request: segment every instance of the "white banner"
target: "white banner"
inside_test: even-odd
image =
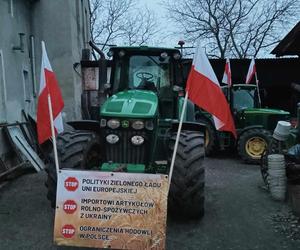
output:
[[[168,184],[168,177],[163,175],[89,171],[61,170],[58,177],[57,197],[54,232],[54,240],[57,245],[63,245],[102,248],[125,249],[165,249],[167,206]]]

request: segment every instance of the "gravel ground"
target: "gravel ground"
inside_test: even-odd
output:
[[[216,158],[205,158],[206,174],[206,210],[205,215],[201,221],[179,222],[168,217],[167,240],[167,250],[188,250],[243,249],[264,249],[269,250],[300,249],[300,229],[299,218],[292,214],[287,203],[273,201],[268,192],[264,189],[258,166],[242,164],[239,160],[232,157],[220,156]],[[52,243],[53,219],[53,212],[46,198],[46,188],[44,187],[45,173],[22,176],[0,189],[0,249],[57,249]],[[61,249],[79,249],[66,247]]]

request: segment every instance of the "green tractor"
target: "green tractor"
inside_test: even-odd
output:
[[[236,141],[231,134],[226,132],[220,132],[215,129],[211,115],[199,109],[196,110],[196,120],[207,125],[206,133],[205,148],[207,155],[211,155],[221,149],[232,148],[236,146],[238,153],[243,160],[248,163],[259,163],[262,154],[268,146],[270,142],[272,133],[279,120],[288,121],[290,118],[290,113],[282,110],[264,108],[260,108],[260,102],[258,96],[257,86],[249,84],[236,84],[229,88],[228,86],[223,86],[222,89],[224,94],[227,98],[233,115],[238,137]]]
[[[168,174],[184,99],[183,78],[180,50],[167,48],[137,47],[112,47],[108,53],[112,59],[106,61],[103,54],[94,44],[90,45],[99,53],[101,58],[97,61],[82,60],[81,64],[83,76],[83,92],[82,99],[84,116],[90,120],[73,121],[68,123],[73,129],[60,134],[57,139],[58,153],[61,168],[82,169],[88,170],[137,173],[153,173]],[[171,213],[184,218],[200,218],[204,212],[204,184],[205,180],[203,163],[204,155],[204,139],[205,126],[195,122],[194,104],[188,102],[179,142],[172,179],[169,192],[168,208]],[[48,188],[48,198],[55,207],[57,178],[54,164],[52,163],[47,167],[48,177],[46,184]]]

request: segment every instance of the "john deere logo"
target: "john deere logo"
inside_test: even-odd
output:
[[[125,120],[123,121],[122,122],[122,127],[124,128],[128,128],[129,126],[129,121]]]

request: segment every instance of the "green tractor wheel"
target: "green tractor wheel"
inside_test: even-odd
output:
[[[241,157],[245,162],[250,163],[254,163],[258,164],[260,161],[262,155],[266,149],[267,149],[271,139],[271,135],[270,132],[264,129],[249,129],[240,135],[238,142],[238,152]]]
[[[218,151],[219,147],[217,135],[216,130],[213,126],[211,122],[207,121],[207,120],[202,118],[198,118],[197,121],[197,122],[202,123],[206,125],[205,138],[205,152],[206,156],[211,156],[215,154]]]
[[[203,161],[204,159],[204,143],[203,136],[200,132],[182,131],[180,137],[173,173],[169,195],[168,206],[170,213],[177,217],[188,219],[199,218],[204,215],[204,185],[205,181]],[[172,156],[174,146],[176,137],[176,133],[174,133],[171,138],[170,145],[170,156]]]
[[[100,157],[100,148],[99,139],[97,135],[93,132],[80,130],[74,131],[68,131],[61,134],[57,137],[57,148],[58,152],[59,164],[60,168],[79,169],[91,169],[99,166],[101,161]],[[46,171],[48,175],[47,180],[45,184],[48,190],[47,197],[50,201],[53,208],[55,207],[56,201],[56,191],[57,179],[56,170],[54,162],[53,156],[51,156],[51,163],[46,167]]]

